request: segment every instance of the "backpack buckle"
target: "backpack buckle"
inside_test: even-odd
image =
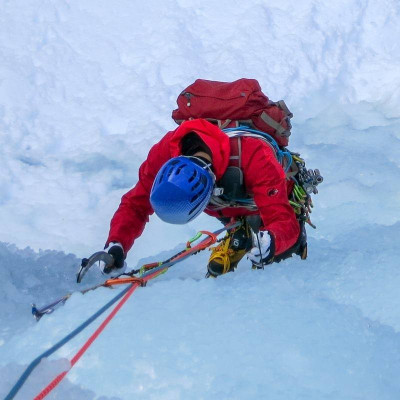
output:
[[[213,190],[213,195],[219,197],[217,196],[221,196],[224,192],[224,188],[215,187]]]

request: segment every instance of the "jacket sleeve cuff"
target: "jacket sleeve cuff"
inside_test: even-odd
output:
[[[113,246],[117,246],[121,248],[125,255],[125,252],[123,246],[120,242],[111,241],[107,241],[105,245],[104,250],[108,250],[109,248]]]

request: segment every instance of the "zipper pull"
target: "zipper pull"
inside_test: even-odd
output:
[[[191,98],[192,94],[188,92],[184,92],[183,94],[187,99],[187,107],[190,107],[191,105]]]

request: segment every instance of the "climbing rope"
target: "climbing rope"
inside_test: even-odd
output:
[[[28,366],[22,375],[18,380],[4,400],[10,400],[14,398],[32,372],[39,364],[41,360],[48,357],[55,352],[64,345],[71,340],[81,332],[94,321],[109,308],[129,291],[130,286],[122,291],[113,298],[105,305],[101,308],[73,331],[66,336],[46,351],[33,360]]]
[[[193,238],[187,242],[186,249],[176,254],[167,260],[161,262],[144,265],[139,271],[139,277],[131,276],[113,278],[106,281],[104,283],[85,290],[84,292],[103,286],[109,287],[114,285],[127,284],[129,285],[74,330],[49,349],[34,359],[28,366],[24,372],[12,388],[4,400],[12,400],[17,394],[33,371],[39,364],[41,360],[48,357],[70,341],[87,327],[109,308],[119,300],[121,300],[112,311],[87,341],[70,361],[71,368],[73,367],[120,309],[136,289],[138,286],[145,286],[148,281],[167,271],[170,267],[192,255],[204,250],[217,242],[217,236],[223,232],[240,226],[241,222],[232,222],[224,227],[214,232],[202,231]],[[69,371],[64,371],[55,378],[36,396],[34,400],[40,400],[46,397],[62,380]],[[199,239],[203,235],[208,236],[196,245],[192,246],[193,242]],[[67,295],[62,298],[64,303],[71,295]],[[50,304],[49,306],[62,303],[59,300]]]
[[[253,134],[257,136],[261,137],[271,145],[275,152],[279,163],[280,163],[286,172],[289,170],[292,163],[292,154],[288,150],[280,148],[278,144],[274,138],[270,135],[265,132],[261,131],[242,125],[236,128],[226,128],[222,131],[228,134],[231,133],[237,133],[240,137],[241,133],[244,136]]]

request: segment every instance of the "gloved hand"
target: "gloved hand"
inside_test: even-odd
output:
[[[125,257],[124,251],[122,245],[117,242],[111,242],[105,249],[109,254],[113,256],[114,260],[114,264],[110,266],[105,264],[104,262],[100,262],[99,266],[101,271],[106,274],[113,272],[117,272],[120,274],[124,272],[126,268]]]
[[[272,237],[268,231],[259,231],[258,233],[253,235],[253,247],[250,251],[247,256],[252,262],[254,267],[258,269],[262,268],[266,265],[271,263],[274,255],[272,250],[273,246]]]

